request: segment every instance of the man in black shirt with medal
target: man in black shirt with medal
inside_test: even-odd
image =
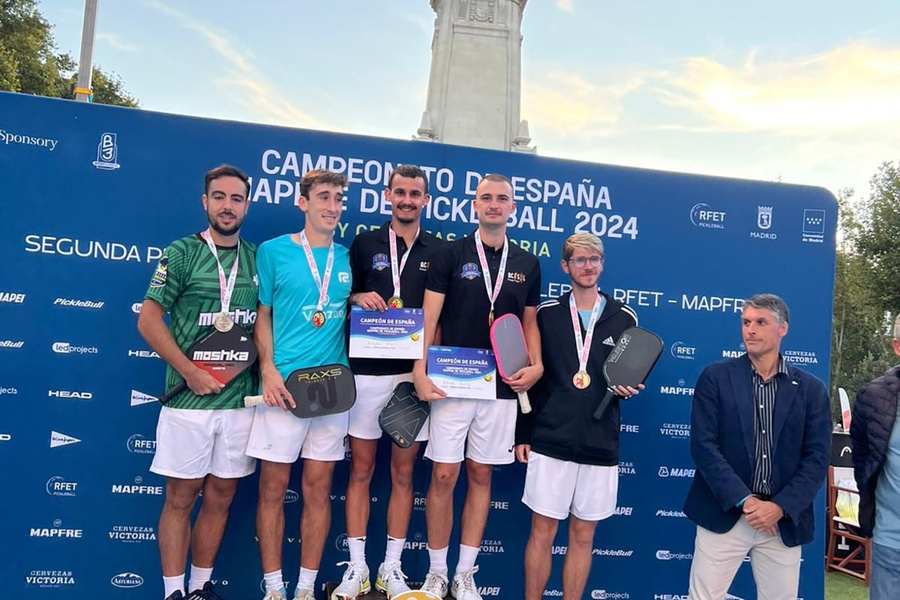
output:
[[[421,229],[421,211],[429,200],[427,178],[422,170],[412,165],[399,165],[390,176],[384,198],[391,204],[392,220],[379,229],[360,234],[353,241],[349,252],[354,284],[349,303],[374,311],[383,311],[389,308],[421,308],[425,287],[425,279],[434,253],[443,245],[442,241]],[[369,591],[371,586],[365,555],[367,525],[370,507],[369,487],[374,472],[377,444],[382,435],[378,417],[397,385],[411,380],[412,360],[381,358],[351,358],[350,365],[356,380],[357,400],[349,413],[349,436],[352,455],[350,477],[346,494],[346,519],[350,560],[341,583],[332,593],[332,600],[351,600]],[[413,506],[412,476],[420,441],[427,441],[427,423],[416,440],[409,448],[392,447],[391,464],[391,494],[387,510],[387,545],[384,559],[377,572],[375,587],[389,598],[409,590],[401,566],[401,558]]]
[[[474,234],[446,245],[438,252],[429,270],[424,301],[426,350],[433,342],[436,329],[440,323],[443,346],[491,349],[490,327],[495,317],[513,313],[522,320],[531,363],[505,381],[497,381],[497,399],[485,400],[450,398],[427,377],[425,360],[417,361],[412,374],[420,399],[432,402],[429,444],[425,455],[434,462],[432,479],[426,501],[426,516],[430,565],[422,590],[444,597],[448,589],[447,555],[452,527],[453,493],[462,462],[466,462],[468,485],[462,516],[461,546],[455,574],[452,580],[452,592],[457,600],[481,600],[473,577],[478,568],[475,564],[489,513],[492,466],[514,462],[514,432],[517,413],[516,393],[526,391],[541,377],[543,370],[536,316],[541,287],[540,267],[536,257],[510,243],[506,235],[507,221],[515,209],[511,183],[501,175],[488,175],[478,184],[473,204],[480,225]]]

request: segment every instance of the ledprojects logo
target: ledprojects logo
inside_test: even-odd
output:
[[[74,345],[68,342],[54,342],[51,346],[54,353],[63,354],[98,354],[100,350],[96,347],[90,346],[80,346]]]

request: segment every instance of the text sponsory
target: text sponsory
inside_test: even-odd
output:
[[[18,133],[5,130],[0,130],[0,141],[4,146],[17,145],[34,146],[44,148],[51,152],[57,147],[59,140]]]

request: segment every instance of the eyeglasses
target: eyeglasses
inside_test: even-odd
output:
[[[603,260],[601,256],[592,256],[590,257],[580,257],[572,258],[568,259],[568,262],[573,263],[576,267],[581,268],[585,267],[589,263],[592,267],[596,267],[600,266]]]

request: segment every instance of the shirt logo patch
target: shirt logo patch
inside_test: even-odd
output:
[[[524,284],[526,281],[526,276],[524,273],[512,272],[507,272],[507,281],[511,283]]]
[[[470,262],[463,265],[461,272],[460,277],[465,279],[472,280],[476,278],[481,276],[478,265]]]
[[[430,261],[420,261],[420,265],[419,267],[420,271],[428,271],[428,270],[430,266]]]
[[[610,336],[601,342],[605,345],[612,346],[614,347],[616,344],[612,337]]]
[[[345,272],[339,272],[338,275],[338,281],[341,283],[350,283],[351,279],[351,277],[349,273]]]
[[[379,253],[374,255],[372,261],[372,268],[378,271],[382,271],[390,266],[388,255],[383,253]]]
[[[167,276],[167,257],[163,256],[159,261],[158,265],[151,279],[150,286],[152,288],[158,288],[166,286]]]

